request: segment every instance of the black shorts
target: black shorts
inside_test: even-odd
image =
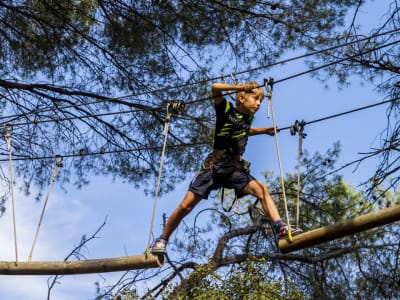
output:
[[[256,179],[250,174],[248,169],[244,168],[239,162],[226,161],[221,163],[217,163],[212,166],[205,166],[200,170],[197,173],[189,185],[189,190],[197,195],[201,196],[205,199],[207,199],[211,191],[223,187],[235,190],[239,198],[245,195],[242,191],[247,185],[251,181]]]

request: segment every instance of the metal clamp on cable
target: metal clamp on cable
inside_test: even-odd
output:
[[[3,133],[6,139],[7,144],[7,148],[10,152],[11,148],[11,136],[13,132],[13,124],[11,123],[6,123],[4,124]]]
[[[299,135],[303,138],[304,138],[308,135],[305,133],[304,132],[304,128],[306,124],[306,122],[304,120],[300,121],[296,120],[294,124],[290,128],[290,134],[293,136],[297,134],[295,133],[299,133]]]
[[[58,167],[62,167],[63,165],[63,156],[58,154],[56,155],[55,156],[55,163],[57,166]]]
[[[167,115],[171,113],[178,114],[183,114],[185,111],[185,104],[183,101],[179,101],[175,100],[167,103]]]
[[[13,124],[11,123],[6,123],[4,124],[3,133],[5,137],[10,137],[12,135],[13,131]]]

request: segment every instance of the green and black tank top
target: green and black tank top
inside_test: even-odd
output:
[[[240,156],[244,153],[248,139],[248,135],[254,116],[251,114],[244,114],[237,111],[232,103],[231,103],[225,99],[220,104],[215,106],[216,116],[216,125],[214,139],[214,144],[213,148],[218,151],[223,150],[227,155]]]

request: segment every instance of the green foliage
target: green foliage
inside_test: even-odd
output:
[[[187,279],[188,285],[177,293],[174,286],[171,287],[172,291],[166,292],[163,299],[194,299],[198,300],[205,299],[249,299],[281,300],[286,299],[299,300],[306,299],[301,291],[296,290],[295,284],[289,280],[285,282],[281,277],[276,279],[265,271],[265,267],[266,261],[251,257],[241,264],[236,266],[231,266],[229,272],[218,272],[212,262],[198,267],[191,273]]]

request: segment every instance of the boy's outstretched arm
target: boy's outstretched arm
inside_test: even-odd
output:
[[[274,127],[264,127],[262,128],[250,128],[249,135],[250,136],[252,135],[267,134],[274,137],[275,133]],[[279,129],[276,129],[277,132],[279,132]]]

